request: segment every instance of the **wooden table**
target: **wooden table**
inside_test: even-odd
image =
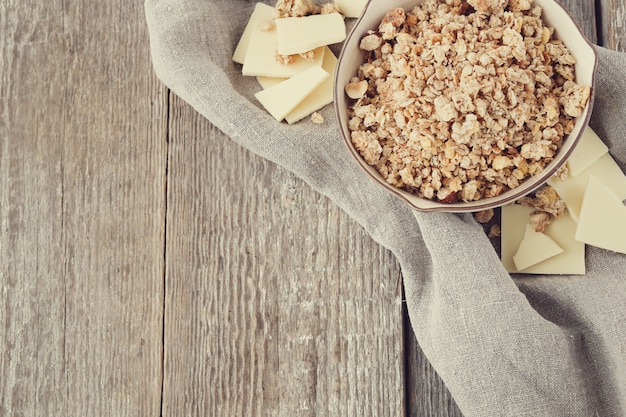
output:
[[[402,299],[401,271],[392,254],[372,241],[361,228],[329,200],[316,193],[295,176],[237,146],[159,82],[152,71],[143,5],[141,1],[0,0],[0,416],[461,416],[453,400],[421,352],[408,323]],[[626,0],[572,1],[566,2],[590,39],[611,48],[626,50]]]

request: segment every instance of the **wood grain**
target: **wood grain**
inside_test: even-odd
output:
[[[600,41],[602,45],[610,49],[626,52],[626,1],[622,0],[602,0],[598,2],[600,6],[599,16],[602,23]]]
[[[569,11],[571,15],[580,27],[584,35],[593,43],[597,43],[598,36],[596,14],[596,2],[590,1],[560,0],[561,4]]]
[[[327,416],[404,415],[404,383],[401,297],[398,266],[391,254],[378,246],[340,210],[293,175],[252,154],[229,140],[179,99],[172,96],[168,194],[164,411],[166,415]]]
[[[346,214],[290,173],[240,148],[165,88],[152,74],[142,1],[70,2],[59,0],[0,0],[0,258],[0,416],[231,416],[462,416],[446,388],[421,352],[402,306],[401,271],[392,254],[379,246]],[[612,49],[626,50],[626,0],[564,2],[590,39]]]
[[[163,100],[165,89],[152,75],[142,8],[138,2],[3,1],[1,5],[2,93],[0,155],[1,249],[3,261],[0,324],[0,415],[93,415],[137,416],[158,414],[160,406],[164,223],[164,193],[166,144]]]
[[[67,72],[67,78],[63,178],[66,330],[65,362],[68,387],[68,402],[78,415],[154,415],[160,409],[162,335],[164,190],[166,162],[165,107],[161,105],[166,90],[155,79],[151,71],[142,7],[136,2],[111,1],[107,2],[63,2],[67,52],[72,56]]]
[[[35,408],[54,416],[65,413],[66,402],[45,401],[53,394],[68,391],[64,370],[64,249],[61,237],[63,233],[62,191],[63,121],[63,86],[65,79],[62,59],[56,62],[61,65],[53,72],[42,72],[38,69],[41,62],[50,61],[63,50],[63,41],[57,30],[62,25],[61,16],[50,11],[59,5],[52,1],[28,11],[24,8],[13,9],[3,2],[0,11],[0,256],[3,262],[0,271],[0,300],[0,415],[32,415]]]

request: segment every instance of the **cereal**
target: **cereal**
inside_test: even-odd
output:
[[[544,232],[547,226],[552,222],[554,218],[551,214],[544,211],[535,211],[530,214],[529,218],[529,222],[533,228],[537,232]]]
[[[341,12],[339,7],[336,3],[332,2],[334,3],[326,3],[322,5],[320,10],[320,14],[324,14],[339,13]]]
[[[565,213],[566,207],[565,203],[558,194],[554,188],[548,185],[545,185],[535,192],[533,196],[526,196],[521,198],[516,202],[522,205],[535,209],[530,215],[530,223],[536,232],[543,232],[548,225],[556,218],[560,217]]]
[[[501,228],[502,227],[498,224],[495,224],[491,226],[488,233],[488,238],[493,239],[500,238],[502,233]]]
[[[494,210],[492,209],[486,209],[488,210],[484,210],[474,213],[474,217],[478,223],[485,224],[489,222],[493,219],[494,215]]]
[[[321,9],[311,0],[278,0],[275,6],[276,11],[279,18],[292,17],[302,17],[307,15],[316,14],[320,13]]]
[[[546,185],[534,193],[534,197],[530,196],[523,197],[518,200],[518,203],[535,209],[541,211],[546,212],[556,217],[562,216],[566,208],[565,203],[552,186]]]
[[[316,124],[322,124],[326,121],[325,120],[322,114],[318,112],[313,112],[311,115],[311,121]]]
[[[368,83],[364,80],[358,81],[347,84],[345,88],[346,93],[350,98],[355,99],[359,99],[365,96],[365,94],[368,88]]]
[[[388,11],[376,30],[367,32],[359,44],[366,58],[345,90],[353,91],[354,86],[368,84],[349,96],[354,100],[348,109],[351,140],[365,161],[376,168],[388,183],[422,197],[443,202],[472,201],[495,196],[517,187],[528,178],[541,172],[554,158],[563,141],[574,128],[574,118],[581,115],[590,97],[590,87],[576,84],[574,77],[575,60],[562,41],[552,38],[553,29],[544,26],[541,18],[542,10],[530,0],[423,0],[410,12],[399,8]]]

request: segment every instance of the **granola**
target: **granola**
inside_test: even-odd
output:
[[[574,118],[580,116],[590,97],[590,87],[576,84],[574,77],[574,59],[561,40],[552,38],[553,29],[545,26],[541,20],[542,9],[528,0],[423,0],[409,12],[399,8],[388,11],[377,29],[367,33],[359,44],[366,58],[347,87],[354,100],[349,109],[351,140],[366,162],[376,168],[388,183],[426,198],[444,202],[471,201],[495,196],[517,187],[526,179],[542,171],[553,158],[574,125]],[[354,94],[355,87],[367,81],[364,94]]]
[[[517,203],[534,209],[529,218],[530,223],[536,232],[543,232],[548,225],[556,218],[560,217],[565,213],[566,207],[565,203],[558,194],[554,188],[548,185],[545,185],[532,195],[520,198]]]
[[[326,121],[325,120],[322,114],[318,112],[313,112],[311,115],[311,121],[316,124],[322,124]]]
[[[474,213],[474,217],[478,223],[485,224],[489,222],[493,219],[494,215],[494,209],[486,209],[488,210],[484,210]]]
[[[493,239],[500,238],[502,234],[501,226],[498,224],[493,224],[490,228],[488,234],[488,238]]]
[[[528,207],[530,207],[540,211],[546,212],[556,217],[560,217],[565,212],[566,208],[565,202],[560,197],[554,188],[548,185],[547,184],[534,193],[534,196],[526,196],[519,199],[518,203]]]
[[[292,17],[302,17],[308,15],[321,13],[321,8],[317,5],[311,0],[278,0],[275,6],[276,11],[279,18]]]

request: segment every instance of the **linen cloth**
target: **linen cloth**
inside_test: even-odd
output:
[[[243,0],[145,0],[145,8],[155,72],[166,85],[233,140],[253,152],[292,171],[319,192],[331,199],[363,226],[376,241],[393,252],[401,264],[410,321],[422,349],[447,386],[465,416],[626,416],[626,255],[588,247],[586,276],[509,276],[485,234],[470,214],[417,213],[381,190],[372,180],[363,175],[340,138],[332,105],[322,110],[326,123],[315,126],[308,118],[294,125],[276,122],[252,96],[260,89],[254,78],[241,76],[241,67],[230,59],[256,2]],[[591,126],[606,143],[623,170],[626,164],[626,55],[598,47],[599,61],[595,102]]]

